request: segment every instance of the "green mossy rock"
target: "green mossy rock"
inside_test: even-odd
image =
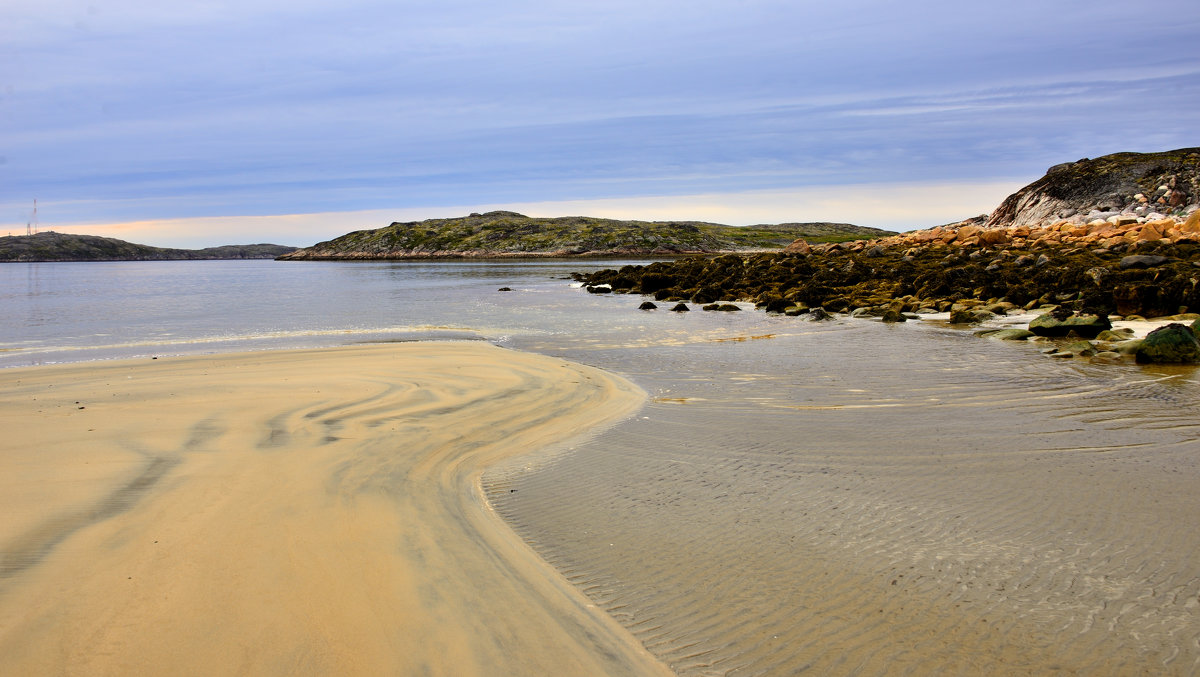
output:
[[[1088,357],[1095,355],[1097,352],[1093,344],[1085,340],[1078,340],[1065,345],[1060,348],[1060,352],[1068,352],[1074,355]]]
[[[1200,342],[1190,327],[1177,323],[1172,323],[1150,332],[1142,342],[1136,353],[1136,362],[1141,363],[1200,363]]]
[[[1036,335],[1032,332],[1024,329],[1016,328],[1006,328],[987,334],[987,338],[999,340],[1024,341],[1030,337]]]
[[[1100,332],[1111,329],[1112,325],[1107,316],[1085,315],[1075,315],[1062,320],[1050,313],[1038,317],[1031,321],[1028,328],[1032,332],[1040,336],[1053,337],[1064,337],[1073,331],[1082,338],[1091,339],[1097,338]]]

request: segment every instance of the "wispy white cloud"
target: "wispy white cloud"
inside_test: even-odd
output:
[[[226,1],[145,4],[131,0],[7,0],[0,9],[0,228],[37,196],[65,222],[144,220],[221,214],[326,213],[407,205],[426,210],[448,205],[729,193],[820,185],[1035,177],[1051,163],[1120,150],[1150,150],[1196,144],[1193,112],[1200,103],[1200,67],[1191,43],[1200,20],[1194,1],[1152,0],[1136,6],[1111,0],[1015,1],[986,4],[930,0],[920,8],[882,0],[850,0],[840,4],[761,0],[734,3],[616,0],[448,0]],[[1165,50],[1113,36],[1113,25],[1130,35],[1153,35]]]

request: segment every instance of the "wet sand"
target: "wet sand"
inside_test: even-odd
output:
[[[251,674],[633,675],[669,674],[627,632],[538,557],[491,512],[478,486],[481,470],[499,460],[575,440],[633,413],[645,398],[637,386],[593,368],[477,343],[414,343],[83,364],[0,370],[0,675]]]
[[[742,675],[1194,675],[1200,673],[1200,535],[1194,524],[1200,505],[1200,370],[1194,366],[1106,364],[1048,358],[1035,343],[993,341],[923,323],[890,326],[871,322],[798,323],[766,318],[754,330],[681,347],[622,347],[566,356],[601,365],[618,364],[653,397],[641,412],[571,453],[531,467],[524,458],[503,462],[484,472],[484,484],[497,509],[533,547],[681,676]]]

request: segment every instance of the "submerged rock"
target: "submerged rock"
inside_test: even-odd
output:
[[[881,318],[883,322],[888,323],[907,322],[907,317],[902,313],[895,309],[889,308],[883,312]]]
[[[1142,341],[1136,352],[1136,360],[1140,363],[1200,363],[1200,342],[1190,327],[1177,323],[1171,323],[1149,333]]]
[[[691,309],[684,303],[680,302],[670,309],[673,312],[687,312]]]
[[[1095,355],[1097,352],[1093,344],[1085,340],[1078,340],[1065,345],[1060,348],[1060,352],[1067,352],[1078,356],[1089,357]]]
[[[658,306],[652,302],[647,301],[642,303],[639,307],[640,310],[650,310],[657,309]]]

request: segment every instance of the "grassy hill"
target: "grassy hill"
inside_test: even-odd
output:
[[[450,258],[491,257],[644,255],[660,255],[767,250],[781,249],[799,237],[815,242],[843,241],[888,235],[889,231],[846,224],[824,223],[797,223],[740,227],[701,222],[662,222],[628,221],[586,217],[537,218],[506,211],[494,211],[459,218],[426,220],[417,222],[393,223],[385,228],[357,231],[281,256],[285,260]]]
[[[162,248],[132,243],[112,238],[85,235],[67,234],[47,231],[32,235],[0,237],[0,262],[107,261],[148,260],[259,259],[273,259],[296,248],[270,244],[230,245],[195,250]]]

